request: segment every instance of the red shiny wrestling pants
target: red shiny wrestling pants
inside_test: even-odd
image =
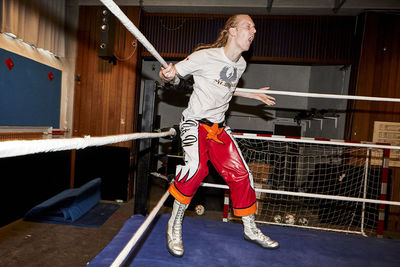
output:
[[[176,169],[176,177],[174,182],[169,188],[169,192],[180,202],[188,205],[203,180],[209,172],[207,164],[209,159],[213,165],[226,182],[230,189],[233,211],[236,216],[246,216],[255,213],[257,209],[256,197],[254,188],[252,175],[248,167],[243,158],[238,146],[231,133],[231,129],[227,126],[218,128],[218,124],[207,125],[194,120],[181,121],[180,125],[182,144],[184,155],[185,165],[178,165]]]

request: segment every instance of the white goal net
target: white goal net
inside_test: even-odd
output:
[[[311,143],[305,143],[293,140],[289,142],[285,139],[277,141],[272,141],[267,138],[261,139],[249,139],[242,136],[236,136],[237,141],[253,175],[257,198],[258,206],[256,217],[257,221],[263,223],[276,224],[355,233],[371,236],[379,235],[376,230],[382,228],[385,218],[385,205],[379,204],[380,199],[386,200],[386,190],[388,175],[390,178],[390,170],[382,167],[384,149],[373,149],[366,147],[349,146],[345,143],[338,145]],[[378,200],[375,204],[373,200]]]

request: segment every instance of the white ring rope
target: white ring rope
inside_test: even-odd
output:
[[[158,60],[164,68],[167,68],[168,66],[167,62],[163,59],[153,46],[147,39],[137,28],[122,11],[114,1],[110,0],[100,0],[115,16],[115,17],[119,19],[121,23],[125,26],[128,31],[132,33],[143,46]],[[175,77],[174,81],[174,85],[179,83],[179,77]]]
[[[32,140],[26,140],[6,141],[0,142],[0,158],[18,156],[43,152],[51,152],[67,150],[80,149],[93,146],[99,146],[129,141],[136,139],[153,138],[172,136],[176,134],[176,130],[172,128],[168,131],[159,133],[135,133],[101,137],[93,137],[87,136],[83,138],[60,138],[54,139]]]
[[[168,65],[164,59],[158,53],[153,46],[147,39],[137,28],[122,11],[114,1],[110,0],[99,0],[116,16],[114,17],[118,18],[128,31],[132,33],[137,39],[155,58],[166,68]]]
[[[279,190],[263,189],[255,188],[255,192],[267,193],[272,194],[287,195],[302,197],[317,198],[321,199],[340,200],[354,202],[361,202],[377,204],[384,204],[400,206],[400,201],[392,201],[380,200],[361,198],[338,196],[327,195],[311,193],[296,192],[292,192]],[[229,189],[229,186],[221,184],[204,183],[203,181],[200,186],[207,187],[223,189]],[[168,181],[168,177],[158,173],[152,172],[151,175],[161,178]]]
[[[121,265],[129,254],[132,249],[136,244],[137,242],[142,236],[146,229],[155,217],[158,212],[161,208],[168,197],[169,195],[168,189],[161,198],[157,204],[150,213],[145,220],[134,234],[110,266],[112,267],[121,266]]]
[[[389,145],[366,142],[357,143],[345,142],[338,140],[332,139],[328,141],[320,140],[314,140],[316,139],[302,137],[301,139],[295,138],[287,138],[284,136],[275,135],[269,136],[258,136],[255,134],[249,134],[241,135],[233,133],[234,137],[238,139],[244,139],[265,140],[285,142],[305,143],[314,144],[319,144],[334,145],[341,146],[358,147],[378,149],[383,149],[400,150],[400,146],[396,146],[388,144]]]
[[[303,97],[320,98],[341,99],[358,100],[373,101],[396,102],[400,102],[400,98],[390,98],[380,97],[358,96],[348,95],[326,94],[312,93],[298,92],[286,91],[270,90],[262,91],[257,89],[237,88],[236,87],[236,91],[242,92],[255,93],[263,93],[273,95],[297,96]]]

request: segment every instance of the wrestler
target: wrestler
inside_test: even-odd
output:
[[[207,161],[211,162],[230,188],[233,211],[236,216],[241,216],[244,227],[244,238],[261,246],[268,249],[275,249],[279,247],[279,243],[264,235],[255,224],[254,214],[257,209],[256,197],[252,175],[229,128],[225,123],[225,114],[233,95],[257,99],[268,105],[275,105],[274,98],[263,93],[254,93],[234,92],[239,80],[246,68],[246,62],[242,56],[242,52],[249,50],[251,44],[255,37],[256,29],[253,21],[248,15],[240,14],[229,18],[216,41],[212,44],[199,46],[190,56],[174,65],[170,63],[167,68],[162,68],[159,75],[162,80],[167,83],[175,80],[175,76],[193,75],[194,82],[193,89],[188,106],[183,112],[180,127],[181,136],[185,165],[177,166],[174,183],[170,185],[169,191],[175,198],[172,213],[167,228],[167,247],[169,252],[176,257],[183,257],[184,250],[182,240],[182,223],[185,211],[195,193],[208,172]],[[265,90],[270,88],[264,87],[259,90]]]

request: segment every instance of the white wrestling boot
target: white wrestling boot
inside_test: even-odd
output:
[[[256,225],[255,222],[255,218],[254,214],[247,216],[243,216],[242,218],[244,229],[244,239],[248,241],[252,242],[264,248],[269,249],[275,249],[279,248],[279,243],[264,235],[261,231]]]
[[[167,248],[170,254],[176,257],[182,257],[184,252],[183,244],[182,239],[182,223],[185,211],[188,206],[187,204],[183,204],[176,200],[175,200],[173,205],[173,209],[167,227]]]

